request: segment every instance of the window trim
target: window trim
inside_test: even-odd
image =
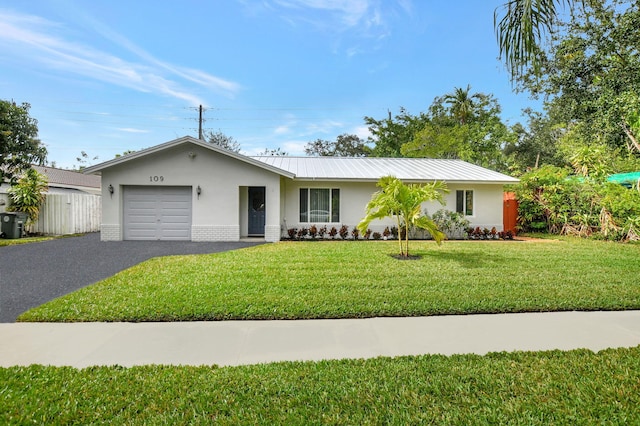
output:
[[[456,213],[462,213],[466,217],[475,217],[475,193],[473,189],[464,189],[460,190],[456,190]],[[468,206],[469,196],[471,196],[471,212],[472,213],[468,214],[469,209]],[[460,209],[460,195],[462,195],[462,206]]]
[[[341,194],[340,196],[341,189],[336,187],[300,187],[298,193],[298,217],[299,223],[311,224],[314,223],[340,223],[341,209],[340,203],[341,199]],[[328,191],[329,199],[329,221],[326,222],[322,221],[309,221],[311,208],[311,190],[324,190]],[[306,202],[306,208],[307,220],[303,221],[301,217],[303,213],[302,206],[303,197],[302,194],[304,190],[306,194],[305,198]],[[337,208],[337,220],[334,220],[334,212]],[[336,204],[333,198],[337,198],[337,202]],[[334,197],[334,194],[338,196]]]

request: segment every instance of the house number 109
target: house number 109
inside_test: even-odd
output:
[[[150,176],[150,182],[163,182],[164,180],[164,176],[159,176],[155,175],[157,176]]]

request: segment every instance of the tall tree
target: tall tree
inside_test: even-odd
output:
[[[451,114],[462,126],[474,118],[476,106],[475,101],[482,96],[479,94],[470,95],[471,86],[468,84],[466,89],[455,87],[454,92],[444,95],[444,102],[449,105]]]
[[[500,117],[501,108],[494,96],[481,93],[469,94],[470,86],[466,89],[456,89],[454,93],[435,98],[427,114],[423,114],[423,124],[421,129],[413,134],[412,139],[404,143],[401,148],[401,152],[404,156],[460,159],[497,170],[504,170],[506,165],[501,148],[515,137],[513,133],[502,121]]]
[[[210,131],[205,133],[205,140],[210,143],[214,144],[220,147],[236,153],[240,152],[241,148],[240,143],[235,140],[232,136],[229,136],[220,131],[216,132]]]
[[[342,134],[336,137],[336,141],[329,141],[318,139],[305,145],[305,154],[311,156],[330,156],[353,157],[362,157],[370,155],[371,150],[361,138],[356,135],[350,134]]]
[[[30,105],[26,103],[18,105],[11,101],[0,100],[0,184],[7,178],[10,182],[15,183],[20,174],[29,168],[32,163],[42,164],[46,161],[47,149],[37,137],[38,133],[37,120],[29,116]]]
[[[516,123],[513,129],[515,137],[506,144],[503,151],[510,162],[510,171],[519,175],[531,169],[547,164],[561,167],[568,164],[559,148],[559,142],[566,132],[565,127],[554,122],[549,115],[529,109],[523,110],[529,119],[526,127]]]
[[[370,155],[376,157],[404,157],[401,148],[404,144],[413,140],[417,132],[423,129],[428,119],[424,114],[414,116],[407,112],[405,108],[400,108],[400,112],[393,118],[390,111],[387,118],[381,119],[375,119],[366,115],[364,119],[372,136],[369,137],[369,141],[375,145]]]
[[[561,24],[561,31],[554,35],[548,50],[540,53],[541,63],[536,79],[531,71],[519,80],[521,87],[536,95],[545,96],[547,112],[569,128],[579,122],[583,140],[622,147],[640,154],[640,49],[640,3],[633,1],[611,0],[607,2],[585,2],[582,8],[576,10],[569,21]]]

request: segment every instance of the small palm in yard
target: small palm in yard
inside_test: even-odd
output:
[[[17,184],[13,185],[8,191],[11,198],[11,204],[7,210],[10,211],[17,211],[27,213],[29,222],[33,223],[37,222],[41,206],[45,199],[45,193],[48,188],[48,181],[47,177],[39,173],[35,169],[31,168],[26,170],[25,174],[18,180]]]
[[[359,224],[358,229],[364,234],[373,220],[389,217],[395,217],[398,229],[398,238],[400,250],[400,256],[407,258],[409,254],[409,227],[415,227],[427,230],[439,245],[445,236],[430,218],[422,214],[421,208],[423,203],[435,200],[443,204],[443,194],[449,192],[443,182],[435,182],[431,184],[405,184],[398,178],[391,176],[386,176],[381,178],[377,184],[381,189],[373,194],[372,198],[366,207],[366,215]],[[405,240],[403,244],[403,233]]]

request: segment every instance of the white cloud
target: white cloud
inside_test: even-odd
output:
[[[282,125],[277,127],[276,127],[274,131],[274,134],[279,135],[290,133],[291,131],[290,127],[286,125]]]
[[[151,131],[147,130],[131,128],[118,128],[115,130],[117,130],[128,133],[148,133]]]
[[[394,1],[384,0],[265,0],[259,4],[265,5],[264,9],[275,13],[292,26],[304,26],[313,28],[329,35],[333,38],[344,39],[340,44],[349,45],[358,45],[357,40],[361,38],[368,39],[383,40],[391,35],[393,25],[399,15],[411,15],[413,11],[412,0],[398,0]],[[343,53],[350,57],[362,53],[362,49],[357,47],[349,47]],[[244,5],[249,7],[245,0]]]
[[[284,151],[289,155],[296,156],[305,155],[304,149],[307,142],[295,141],[288,141],[284,142],[281,148]]]
[[[306,130],[307,133],[320,133],[327,134],[331,133],[345,125],[341,122],[328,119],[330,120],[325,120],[307,125]]]
[[[95,23],[94,27],[103,36],[136,54],[140,58],[138,62],[127,61],[119,57],[77,41],[66,39],[60,35],[60,25],[36,16],[0,11],[0,43],[14,55],[27,60],[37,62],[51,70],[77,75],[143,92],[160,94],[184,100],[192,105],[203,104],[202,100],[195,93],[184,86],[185,82],[194,83],[199,86],[232,97],[241,89],[240,85],[234,82],[225,80],[202,71],[176,66],[159,60],[99,23]]]
[[[347,27],[352,27],[357,25],[364,20],[371,6],[370,0],[273,0],[278,5],[290,9],[295,9],[299,10],[312,9],[332,13]]]
[[[371,132],[367,126],[356,126],[351,132],[351,133],[356,135],[360,138],[366,141],[368,137],[372,136]]]

